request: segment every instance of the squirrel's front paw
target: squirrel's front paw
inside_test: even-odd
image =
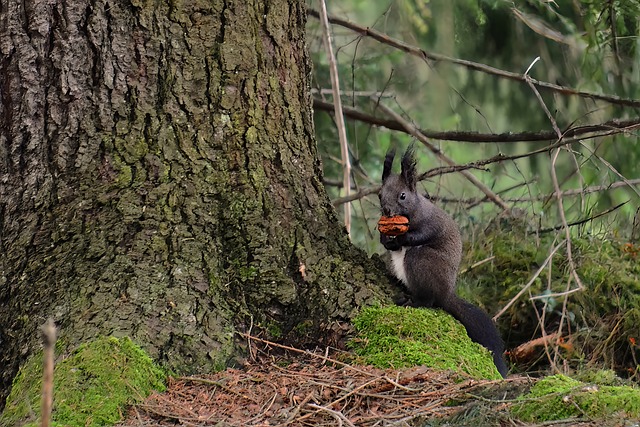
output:
[[[385,249],[392,251],[395,251],[401,249],[401,245],[398,238],[391,237],[383,235],[381,235],[381,242]]]

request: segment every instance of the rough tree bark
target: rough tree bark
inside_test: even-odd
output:
[[[350,318],[356,307],[385,297],[380,285],[387,283],[381,269],[350,244],[321,185],[321,168],[314,141],[309,88],[310,61],[305,48],[305,8],[302,0],[237,1],[229,0],[154,1],[140,0],[1,1],[0,7],[0,395],[2,403],[20,363],[38,347],[38,327],[51,315],[61,329],[61,340],[69,347],[103,333],[130,337],[157,359],[178,372],[197,372],[223,366],[239,354],[240,344],[233,332],[253,322],[286,332],[303,323],[317,332],[334,320]]]

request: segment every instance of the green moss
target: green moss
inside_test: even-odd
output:
[[[531,389],[529,393],[520,398],[521,402],[512,407],[512,413],[523,421],[540,422],[573,418],[584,418],[589,419],[609,417],[613,414],[635,418],[640,417],[640,391],[637,387],[602,385],[591,383],[586,383],[561,375],[554,375],[541,380]]]
[[[239,266],[238,269],[238,274],[240,278],[241,281],[245,282],[253,280],[260,274],[260,272],[258,268],[254,266]]]
[[[611,370],[587,370],[589,369],[578,372],[573,375],[575,379],[582,382],[599,384],[600,385],[617,386],[622,385],[629,384],[629,380],[624,380],[616,375],[615,371]]]
[[[267,327],[268,332],[272,338],[277,339],[281,338],[283,335],[282,329],[280,325],[275,323],[270,323]]]
[[[149,151],[149,147],[146,140],[143,138],[114,138],[114,147],[123,158],[124,162],[129,164],[133,164],[143,159]]]
[[[300,336],[304,336],[311,332],[313,328],[313,322],[309,320],[305,320],[297,324],[294,328],[295,332]]]
[[[358,336],[348,344],[363,361],[361,362],[383,368],[392,367],[396,368],[423,365],[436,369],[462,371],[475,378],[497,379],[501,378],[495,367],[490,353],[483,347],[469,339],[463,326],[449,315],[441,310],[421,309],[393,306],[382,308],[367,307],[355,318],[354,323]]]
[[[127,338],[101,337],[89,343],[83,344],[69,356],[57,362],[54,373],[54,402],[52,420],[54,425],[65,426],[95,426],[110,425],[120,421],[125,406],[140,400],[147,396],[153,390],[163,390],[166,374],[138,347]],[[42,353],[31,357],[16,376],[4,411],[0,418],[0,426],[37,425],[40,412],[40,396],[42,384]]]

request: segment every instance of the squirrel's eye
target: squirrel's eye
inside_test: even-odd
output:
[[[406,199],[406,195],[403,191],[400,195],[400,200],[404,200]]]

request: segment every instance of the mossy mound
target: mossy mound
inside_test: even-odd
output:
[[[463,326],[447,313],[439,310],[392,306],[381,308],[370,307],[364,309],[353,321],[358,336],[348,344],[360,358],[361,362],[382,368],[398,368],[422,365],[435,369],[461,371],[475,378],[482,379],[501,379],[496,369],[489,351],[469,339]]]
[[[523,421],[532,422],[541,422],[573,418],[578,419],[600,419],[614,415],[620,419],[640,419],[640,389],[626,385],[616,386],[582,382],[562,375],[554,375],[545,378],[536,383],[528,393],[520,398],[521,402],[514,405],[511,410],[512,414]]]
[[[154,365],[153,361],[137,346],[129,338],[100,337],[94,341],[82,345],[69,356],[56,362],[54,374],[54,399],[52,419],[54,426],[85,427],[111,425],[121,420],[125,406],[143,399],[153,390],[164,390],[165,372]],[[0,417],[0,426],[4,427],[25,425],[32,426],[39,425],[41,392],[42,386],[42,353],[31,357],[16,376],[4,411]]]

